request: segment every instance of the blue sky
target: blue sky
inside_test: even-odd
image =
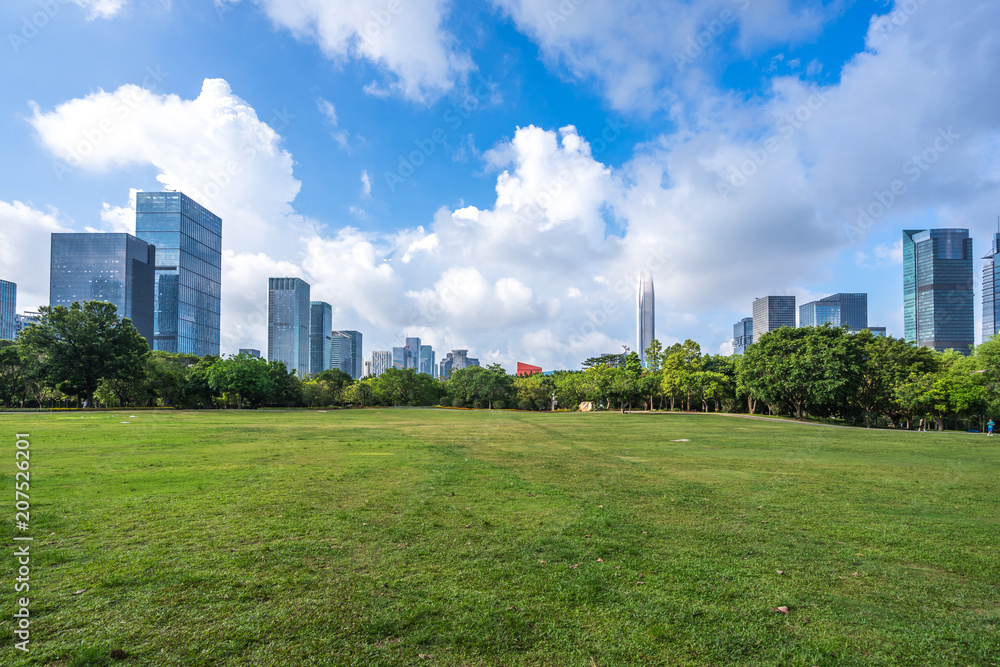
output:
[[[485,362],[532,362],[551,368],[576,368],[585,357],[635,345],[634,280],[639,269],[652,269],[657,289],[657,337],[666,342],[694,338],[709,352],[727,351],[733,323],[749,313],[754,296],[795,293],[800,303],[844,290],[870,293],[870,322],[902,335],[900,231],[932,225],[969,227],[979,255],[985,254],[1000,208],[998,197],[1000,7],[987,1],[795,2],[788,0],[499,0],[465,3],[430,0],[12,0],[1,5],[0,145],[0,277],[19,283],[19,310],[31,309],[47,300],[48,234],[54,231],[128,231],[134,223],[129,190],[181,189],[224,218],[223,351],[266,346],[266,277],[295,274],[313,284],[313,298],[334,304],[336,326],[364,332],[366,351],[388,348],[404,335],[420,335],[440,352],[467,347]]]

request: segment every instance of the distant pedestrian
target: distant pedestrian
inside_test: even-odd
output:
[[[918,431],[919,432],[925,432],[926,430],[925,422],[924,418],[921,418],[919,422]]]
[[[987,424],[987,435],[992,437],[994,429],[994,425],[995,425],[992,419],[990,419]]]

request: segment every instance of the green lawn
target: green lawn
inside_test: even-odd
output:
[[[398,409],[315,412],[148,412],[0,415],[5,580],[0,586],[0,664],[122,665],[672,665],[992,665],[1000,663],[1000,443],[979,435],[855,430],[704,415],[537,413]],[[14,478],[14,433],[31,433],[31,653],[13,649],[14,577]],[[131,656],[119,664],[107,657],[116,648]]]

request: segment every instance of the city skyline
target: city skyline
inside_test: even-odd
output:
[[[186,3],[134,0],[65,2],[50,17],[32,0],[0,5],[0,25],[8,25],[8,58],[0,76],[0,136],[9,159],[0,168],[0,249],[0,278],[18,283],[19,312],[36,309],[48,299],[47,241],[51,232],[133,233],[138,192],[181,192],[222,219],[220,352],[266,348],[266,276],[299,275],[332,306],[337,328],[363,332],[368,349],[389,350],[405,332],[438,350],[474,349],[484,364],[529,360],[546,368],[570,368],[593,353],[636,346],[635,274],[648,269],[656,279],[658,339],[666,345],[691,337],[712,353],[731,351],[732,330],[756,295],[791,295],[802,305],[834,293],[868,292],[872,322],[903,336],[901,229],[968,228],[977,248],[987,249],[997,221],[996,133],[1000,130],[1000,5],[986,0],[753,3],[737,0],[615,4],[608,0],[556,3],[549,10],[518,0],[483,3],[435,3],[376,22],[381,6],[345,13],[336,3],[244,2]],[[976,338],[982,334],[982,298],[974,303]]]

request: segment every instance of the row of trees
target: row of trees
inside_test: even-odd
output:
[[[379,376],[355,380],[338,369],[302,379],[279,362],[270,362],[245,354],[222,358],[152,352],[129,320],[118,318],[112,303],[89,302],[68,307],[42,308],[40,318],[15,341],[0,341],[0,403],[11,408],[63,405],[222,408],[427,405],[534,410],[573,409],[586,400],[605,410],[658,409],[740,412],[840,419],[854,424],[902,426],[924,417],[940,428],[978,426],[1000,408],[1000,338],[991,339],[966,355],[920,348],[899,339],[829,327],[784,328],[764,335],[741,356],[706,355],[691,339],[665,348],[656,339],[645,352],[646,364],[642,366],[636,353],[587,359],[584,370],[523,377],[509,376],[500,365],[462,369],[443,382],[411,370],[391,369]]]

